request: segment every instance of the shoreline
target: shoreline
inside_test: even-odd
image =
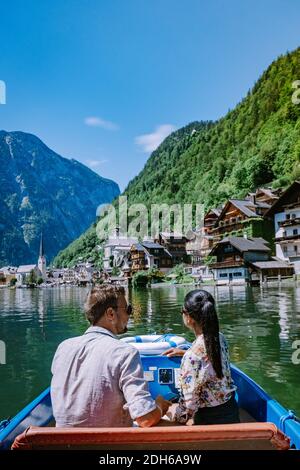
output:
[[[219,287],[239,287],[243,286],[248,287],[288,286],[296,286],[300,284],[300,278],[296,279],[284,279],[280,281],[274,279],[266,282],[260,283],[257,285],[252,285],[248,283],[239,283],[231,282],[233,283],[216,284],[214,281],[182,283],[172,283],[162,282],[150,284],[149,286],[145,286],[146,288],[175,287],[185,287],[189,286],[200,287],[210,286]],[[12,287],[8,285],[0,285],[0,289],[18,290],[39,289],[49,289],[84,288],[88,288],[93,286],[93,284],[84,285],[70,284],[65,284],[61,285],[36,286],[32,287]]]

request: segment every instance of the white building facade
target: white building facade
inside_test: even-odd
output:
[[[109,237],[104,247],[104,251],[103,266],[107,272],[111,272],[114,266],[119,267],[122,265],[127,265],[128,255],[133,244],[137,243],[137,238],[131,237],[125,237],[115,236],[113,237]]]
[[[282,211],[274,215],[275,231],[276,253],[276,257],[293,264],[296,274],[300,274],[300,204],[293,207],[287,207]]]
[[[31,264],[33,265],[22,265],[18,267],[16,275],[17,281],[16,285],[19,287],[26,284],[26,280],[29,276],[32,271],[33,271],[36,277],[37,278],[41,277],[41,273],[37,265]]]
[[[276,257],[290,264],[294,269],[295,274],[300,275],[300,181],[294,181],[280,196],[277,200],[266,213],[265,218],[273,219],[275,235]]]

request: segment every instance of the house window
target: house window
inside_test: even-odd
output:
[[[298,253],[298,246],[296,245],[294,245],[294,252],[297,253]]]
[[[298,229],[293,229],[293,235],[297,235],[298,233]]]
[[[224,253],[228,253],[233,252],[233,247],[230,245],[226,246],[224,248]]]
[[[219,276],[221,278],[226,278],[227,277],[227,273],[220,273]]]
[[[292,219],[295,219],[296,218],[296,214],[293,213],[291,216]]]
[[[234,274],[234,277],[241,277],[242,276],[242,272],[234,272],[233,276]]]
[[[287,247],[285,244],[283,247],[283,252],[286,253],[287,253]]]

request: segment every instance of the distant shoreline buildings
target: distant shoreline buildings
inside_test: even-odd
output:
[[[110,237],[104,246],[104,266],[108,273],[118,270],[126,277],[131,277],[138,272],[150,270],[154,267],[163,272],[167,272],[179,264],[184,264],[186,273],[191,275],[197,280],[213,281],[216,285],[229,284],[257,284],[272,280],[280,280],[293,277],[300,274],[300,182],[295,182],[284,193],[280,189],[258,188],[255,192],[251,192],[243,199],[229,199],[222,207],[212,208],[206,212],[202,225],[194,230],[189,240],[181,234],[171,233],[160,233],[158,239],[138,241],[119,236],[117,229],[114,237]],[[281,226],[281,233],[277,231]],[[165,260],[168,253],[169,259]]]
[[[108,238],[104,245],[103,269],[98,269],[91,262],[82,260],[71,268],[47,268],[42,233],[40,240],[39,256],[36,264],[0,268],[0,285],[14,284],[18,287],[27,286],[31,279],[33,284],[44,286],[77,285],[83,286],[104,282],[128,283],[140,271],[146,272],[153,269],[159,271],[163,277],[171,273],[173,268],[179,264],[184,266],[185,273],[191,276],[197,281],[210,281],[218,285],[227,284],[257,284],[276,279],[280,281],[300,274],[300,182],[296,181],[283,192],[279,189],[259,188],[254,192],[249,193],[244,199],[229,199],[222,207],[212,208],[206,212],[201,227],[195,229],[188,239],[180,233],[171,233],[161,232],[156,239],[139,239],[120,236],[117,226],[114,235]]]

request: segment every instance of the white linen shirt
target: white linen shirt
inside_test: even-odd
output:
[[[65,340],[58,347],[53,360],[51,371],[53,375],[51,385],[51,394],[53,413],[57,427],[121,427],[132,426],[134,420],[156,409],[156,404],[149,392],[147,383],[143,377],[143,370],[139,353],[133,346],[121,341],[111,332],[101,327],[92,326],[81,336]]]

